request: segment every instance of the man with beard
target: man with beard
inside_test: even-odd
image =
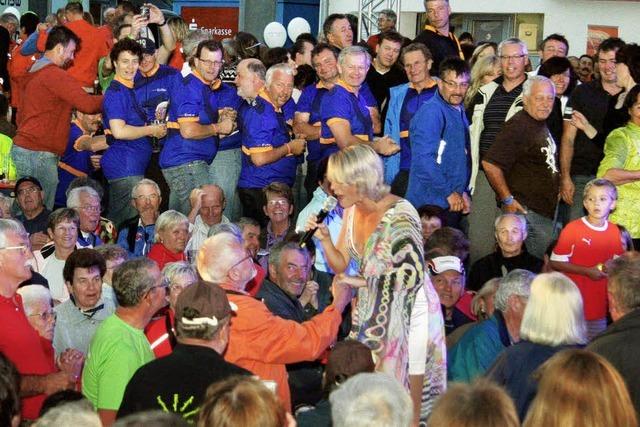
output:
[[[91,96],[83,90],[81,84],[67,73],[65,69],[73,59],[79,39],[72,31],[63,27],[54,27],[48,35],[44,56],[36,61],[27,74],[18,81],[22,95],[18,109],[20,113],[17,119],[18,129],[11,152],[19,176],[34,176],[41,182],[45,196],[45,204],[49,209],[53,208],[58,178],[57,167],[59,158],[66,148],[71,120],[71,113],[74,108],[82,112],[92,114],[100,112],[102,107],[102,96]]]

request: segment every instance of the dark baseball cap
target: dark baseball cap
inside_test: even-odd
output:
[[[30,182],[37,186],[40,190],[44,190],[39,180],[36,178],[32,176],[24,176],[17,180],[16,184],[15,185],[16,194],[21,184],[25,182]]]
[[[147,54],[151,55],[155,53],[156,49],[155,42],[152,40],[148,38],[141,38],[136,41],[140,44],[141,48],[142,46],[143,54]]]
[[[180,322],[184,326],[204,324],[209,324],[213,326],[217,326],[221,320],[229,316],[236,308],[234,304],[230,303],[224,290],[218,285],[199,279],[199,281],[183,290],[179,296],[176,305],[175,316],[176,322]]]

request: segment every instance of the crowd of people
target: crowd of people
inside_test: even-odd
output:
[[[34,12],[0,14],[0,79],[0,165],[4,178],[0,200],[0,409],[0,425],[175,426],[480,426],[638,426],[640,379],[634,357],[640,325],[640,221],[640,48],[615,37],[602,41],[595,56],[570,56],[568,39],[555,32],[540,42],[537,67],[526,43],[516,38],[475,44],[468,32],[457,37],[449,25],[449,0],[425,0],[426,24],[414,41],[397,32],[394,11],[379,12],[377,34],[360,41],[353,15],[329,14],[319,35],[301,34],[291,48],[267,48],[246,31],[220,41],[147,3],[138,7],[124,0],[105,10],[101,26],[75,1],[42,21]]]

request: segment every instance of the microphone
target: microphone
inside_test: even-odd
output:
[[[317,215],[317,224],[322,223],[329,213],[336,207],[338,202],[335,197],[329,196],[324,202],[321,209]],[[312,228],[314,229],[309,229],[303,236],[299,241],[299,245],[301,248],[305,248],[307,244],[311,239],[313,235],[317,229],[317,227]]]

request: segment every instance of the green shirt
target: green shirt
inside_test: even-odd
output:
[[[82,390],[84,395],[93,405],[97,409],[118,410],[127,384],[138,368],[154,359],[154,355],[144,334],[143,330],[130,326],[114,314],[106,319],[97,330],[90,345],[85,364],[82,377]]]
[[[105,76],[102,73],[103,65],[106,59],[106,57],[102,57],[99,61],[98,68],[98,75],[99,85],[101,86],[102,92],[103,93],[105,92],[110,85],[115,76],[115,73],[113,72]]]

